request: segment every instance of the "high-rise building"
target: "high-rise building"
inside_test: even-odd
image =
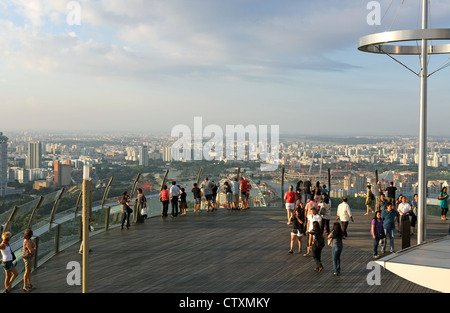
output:
[[[63,163],[59,162],[61,161],[56,160],[55,162],[54,160],[54,182],[57,187],[64,186],[68,186],[71,182],[72,167],[71,164],[70,160],[68,160]]]
[[[170,147],[164,147],[163,154],[163,161],[166,162],[171,162],[172,160],[172,148]]]
[[[449,156],[445,155],[441,157],[441,165],[445,167],[448,167],[449,162],[448,161],[448,157]]]
[[[60,182],[61,186],[66,186],[70,185],[71,181],[72,168],[71,165],[66,163],[64,164],[60,164]]]
[[[148,166],[149,162],[149,155],[147,146],[140,146],[139,149],[139,165],[142,166]]]
[[[60,163],[57,159],[55,162],[54,160],[54,182],[57,187],[59,187],[61,186],[60,177]]]
[[[434,158],[433,156],[432,166],[435,167],[439,167],[440,164],[439,159],[440,159],[440,155],[436,152],[434,152]]]
[[[28,153],[26,162],[26,166],[28,169],[41,168],[42,154],[42,147],[41,142],[29,142],[28,147]]]
[[[4,137],[2,132],[0,132],[0,197],[5,196],[6,194],[7,183],[8,165],[7,155],[8,139],[5,135]]]

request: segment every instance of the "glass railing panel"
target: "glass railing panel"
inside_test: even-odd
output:
[[[59,244],[60,250],[64,250],[66,248],[80,241],[81,235],[80,236],[81,228],[81,217],[77,217],[66,221],[60,224],[60,233]]]
[[[55,254],[55,237],[56,227],[52,227],[49,231],[48,224],[43,226],[43,229],[40,229],[33,233],[39,236],[38,256],[37,260],[37,264],[39,265],[47,260]]]

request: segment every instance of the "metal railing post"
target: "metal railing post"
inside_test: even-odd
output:
[[[38,258],[39,245],[39,241],[40,237],[36,237],[35,240],[35,246],[36,244],[34,256],[33,268],[35,269],[37,268]]]
[[[105,231],[108,231],[109,230],[110,216],[111,206],[110,208],[109,206],[105,208]]]
[[[59,252],[60,242],[60,236],[61,224],[57,224],[56,227],[54,241],[55,239],[55,254]]]

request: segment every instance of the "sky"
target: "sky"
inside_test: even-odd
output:
[[[5,0],[0,2],[0,131],[35,130],[43,131],[86,130],[111,132],[170,133],[175,126],[186,123],[193,131],[194,117],[202,117],[203,125],[216,124],[225,129],[225,125],[279,125],[281,134],[354,136],[419,135],[419,78],[385,55],[365,53],[357,49],[358,39],[363,36],[384,31],[418,28],[419,0],[379,0],[381,25],[368,25],[368,14],[377,13],[366,0],[157,0]],[[450,68],[435,73],[429,80],[428,115],[428,135],[433,136],[448,136],[448,114]],[[450,28],[450,3],[446,0],[431,0],[431,28]],[[420,64],[418,55],[398,58],[418,73]],[[449,55],[430,57],[430,72],[448,60]]]

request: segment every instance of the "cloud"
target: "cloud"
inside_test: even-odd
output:
[[[406,98],[405,94],[411,95],[415,81],[402,79],[409,74],[383,56],[370,56],[357,51],[357,38],[371,33],[389,30],[398,8],[393,5],[378,28],[367,25],[367,1],[255,0],[80,0],[80,25],[67,25],[68,0],[5,0],[0,3],[0,70],[7,81],[2,81],[2,103],[28,106],[33,117],[30,121],[47,119],[49,114],[60,114],[59,126],[63,127],[67,116],[73,117],[82,109],[92,112],[92,125],[101,128],[110,127],[112,121],[122,114],[123,107],[132,107],[153,118],[148,124],[157,128],[168,127],[167,121],[156,117],[165,115],[168,106],[176,108],[170,120],[181,123],[200,110],[211,123],[254,123],[270,123],[278,118],[282,127],[298,128],[298,115],[291,112],[309,113],[312,105],[317,104],[334,119],[345,110],[349,120],[364,119],[366,107],[379,107],[372,119],[382,121],[392,103],[408,105],[416,99]],[[417,6],[406,2],[395,20],[393,29],[414,28],[417,21]],[[448,1],[436,0],[432,2],[432,25],[446,26],[450,11]],[[313,129],[317,120],[307,119],[302,122],[301,129]],[[392,0],[381,0],[383,14]],[[282,109],[281,117],[273,116],[274,107]],[[386,89],[396,89],[386,100]],[[330,120],[329,125],[321,124],[325,131],[334,124]],[[207,108],[221,107],[221,114]],[[67,115],[68,107],[76,108]],[[5,112],[14,113],[9,106]]]
[[[73,71],[101,77],[110,76],[119,76],[143,78],[155,78],[161,75],[198,75],[202,73],[207,77],[239,77],[243,79],[279,77],[306,70],[345,70],[353,67],[346,61],[332,59],[332,53],[347,46],[353,42],[364,21],[364,8],[353,5],[345,7],[342,3],[331,1],[333,5],[311,4],[306,1],[287,1],[281,3],[270,1],[185,1],[175,0],[171,1],[127,0],[79,1],[81,9],[81,25],[71,27],[65,24],[68,11],[66,0],[9,0],[8,4],[9,12],[14,12],[24,18],[24,25],[8,24],[4,16],[0,35],[9,37],[9,48],[21,51],[15,59],[17,65],[24,64],[27,68],[45,72],[56,71]]]

